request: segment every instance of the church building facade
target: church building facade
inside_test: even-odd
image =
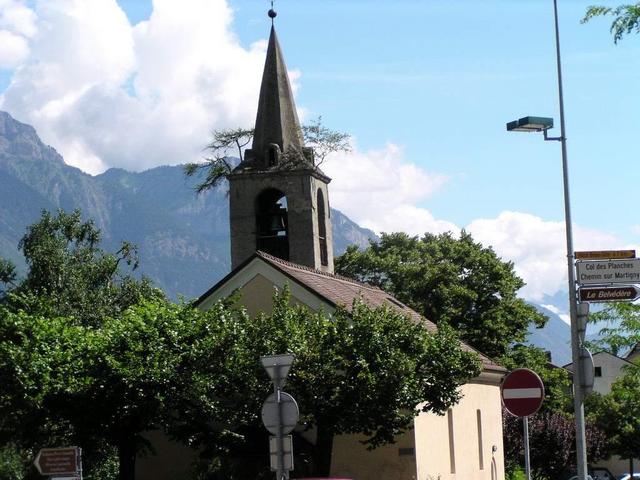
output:
[[[380,289],[333,274],[333,250],[328,186],[330,179],[315,165],[313,150],[305,147],[283,56],[275,30],[272,26],[262,82],[252,147],[246,151],[244,159],[228,178],[229,184],[232,271],[196,301],[199,308],[206,309],[235,292],[240,292],[240,301],[251,315],[271,311],[274,289],[290,288],[293,302],[330,314],[339,305],[349,307],[357,297],[373,307],[390,305],[431,330],[436,326]],[[395,444],[368,451],[361,445],[359,436],[341,436],[334,441],[331,475],[362,480],[394,479],[401,480],[502,480],[504,476],[500,384],[505,369],[478,352],[483,365],[482,373],[462,387],[463,399],[443,416],[423,413],[416,417],[413,429],[400,437]]]

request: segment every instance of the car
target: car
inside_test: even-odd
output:
[[[576,475],[573,476],[568,479],[569,480],[578,480],[578,476]],[[594,480],[592,476],[591,475],[587,475],[586,478],[586,480]],[[634,480],[636,480],[635,478]]]
[[[603,467],[593,467],[590,471],[591,476],[596,480],[616,480],[614,476],[607,468]]]
[[[624,473],[615,478],[618,480],[631,480],[631,475],[628,473]],[[633,480],[640,480],[640,472],[638,473],[633,472]]]

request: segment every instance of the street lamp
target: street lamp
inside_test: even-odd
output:
[[[580,335],[585,331],[579,323],[574,263],[574,254],[570,203],[564,109],[562,73],[561,62],[557,0],[553,0],[555,33],[558,90],[560,123],[560,137],[549,137],[546,132],[553,127],[553,119],[545,117],[525,117],[507,124],[507,131],[543,132],[545,140],[559,141],[561,145],[563,173],[564,199],[566,238],[570,314],[573,373],[574,402],[576,437],[577,473],[578,480],[586,480],[587,470],[584,412],[584,402],[582,361],[583,339]]]

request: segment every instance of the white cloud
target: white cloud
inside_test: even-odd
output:
[[[476,240],[487,246],[492,246],[498,255],[504,259],[514,262],[516,272],[527,284],[520,292],[523,297],[535,301],[540,301],[545,294],[552,295],[560,290],[567,290],[567,268],[565,222],[546,221],[534,215],[518,212],[504,211],[495,219],[477,219],[470,223],[467,229]],[[574,250],[596,250],[636,248],[624,244],[616,237],[607,233],[574,225]]]
[[[403,159],[402,149],[390,143],[384,149],[361,152],[354,143],[351,152],[332,154],[321,167],[333,180],[331,184],[331,203],[360,225],[378,232],[404,231],[413,235],[429,232],[438,233],[449,231],[458,232],[459,228],[451,222],[435,219],[429,211],[415,205],[421,201],[429,197],[447,181],[447,176],[429,173],[418,166]]]
[[[34,36],[37,31],[35,24],[35,15],[33,11],[27,7],[23,1],[19,0],[0,0],[0,68],[9,69],[13,69],[22,63],[29,56],[29,48],[28,39]]]
[[[15,67],[26,58],[29,52],[29,48],[26,39],[19,35],[13,33],[7,30],[0,30],[0,68],[10,69]]]
[[[26,4],[25,0],[0,0],[0,28],[9,30],[28,38],[32,37],[37,33],[36,22],[36,17],[34,12]]]
[[[200,159],[212,129],[253,124],[266,45],[264,40],[244,49],[231,30],[232,12],[225,0],[154,0],[151,18],[132,27],[115,0],[37,0],[35,9],[37,34],[32,40],[29,55],[14,75],[11,85],[1,98],[0,106],[21,120],[34,125],[45,142],[57,147],[67,162],[91,173],[97,173],[109,167],[142,170],[156,165],[182,163]]]

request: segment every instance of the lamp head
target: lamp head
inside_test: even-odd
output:
[[[506,127],[507,131],[530,132],[543,132],[549,129],[553,128],[553,118],[528,116],[511,122],[507,123]]]

